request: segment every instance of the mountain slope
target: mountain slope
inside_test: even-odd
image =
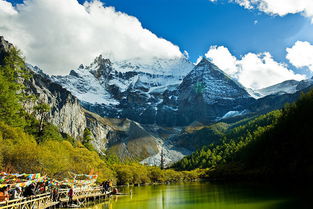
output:
[[[184,79],[178,89],[178,108],[180,113],[187,124],[195,121],[199,121],[207,124],[220,118],[221,118],[230,111],[244,111],[246,105],[250,103],[254,100],[241,85],[230,78],[217,67],[206,59],[204,58],[198,64]]]
[[[313,121],[313,91],[309,91],[296,102],[283,109],[282,113],[277,122],[267,129],[264,130],[254,137],[251,143],[244,147],[237,153],[235,158],[231,161],[217,169],[215,175],[230,177],[246,175],[261,178],[270,178],[295,179],[298,181],[307,180],[311,180],[313,176],[313,157],[312,153],[313,139],[312,129]],[[236,171],[230,172],[226,171],[235,164],[239,165]]]
[[[305,80],[299,81],[294,80],[290,80],[284,81],[278,84],[261,89],[257,90],[254,91],[259,94],[258,98],[264,97],[270,95],[275,95],[292,94],[304,89],[312,85],[313,85],[313,79],[309,79]]]

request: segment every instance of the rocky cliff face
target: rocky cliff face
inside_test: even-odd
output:
[[[29,109],[36,105],[37,102],[43,102],[48,104],[52,107],[47,120],[58,127],[59,127],[60,131],[68,134],[78,139],[81,138],[86,128],[90,129],[95,139],[91,142],[100,154],[107,150],[114,150],[115,153],[122,158],[143,159],[157,153],[158,149],[156,143],[156,138],[143,129],[139,124],[129,120],[115,119],[104,118],[98,115],[85,110],[80,104],[77,98],[61,86],[51,81],[49,76],[44,74],[37,69],[33,68],[35,72],[30,80],[25,82],[27,88],[27,92],[32,95],[36,95],[37,99],[28,105]]]
[[[84,114],[84,109],[80,105],[77,99],[68,91],[59,85],[52,82],[51,81],[48,76],[41,73],[32,73],[32,76],[30,80],[24,81],[27,88],[26,90],[29,95],[35,95],[37,99],[36,99],[28,105],[29,109],[32,110],[35,105],[39,102],[50,104],[51,110],[48,117],[48,121],[55,125],[59,127],[61,131],[70,135],[76,138],[81,137],[84,130],[87,126],[86,118]],[[96,138],[100,138],[101,136],[95,135]],[[39,72],[41,72],[38,69],[34,68]]]
[[[13,45],[5,40],[3,36],[0,36],[0,65],[5,64],[3,63],[4,59],[4,58],[6,54],[10,49],[11,47],[12,49]]]

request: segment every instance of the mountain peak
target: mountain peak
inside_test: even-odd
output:
[[[202,57],[201,61],[195,66],[203,66],[208,65],[212,65],[212,64],[207,58],[203,57]]]
[[[99,56],[95,58],[94,63],[96,63],[100,65],[111,65],[112,64],[110,59],[106,58],[105,58],[100,54]]]
[[[217,72],[219,74],[223,74],[221,75],[225,76],[230,79],[232,80],[234,79],[232,79],[223,71],[210,61],[207,58],[203,57],[201,61],[196,65],[195,69],[201,69],[208,70],[213,72]]]

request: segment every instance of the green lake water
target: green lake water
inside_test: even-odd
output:
[[[87,208],[98,209],[199,209],[283,209],[312,209],[313,205],[312,201],[313,197],[307,193],[296,189],[290,188],[286,185],[282,188],[279,186],[268,186],[252,184],[220,184],[204,182],[198,182],[194,183],[161,185],[153,185],[137,187],[128,187],[122,188],[122,192],[129,193],[132,191],[132,195],[111,197],[110,200],[102,203],[92,205]]]

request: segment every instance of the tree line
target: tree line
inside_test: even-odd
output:
[[[283,109],[271,112],[252,120],[245,124],[227,131],[219,144],[209,145],[198,150],[191,155],[184,158],[172,167],[178,170],[191,170],[197,168],[209,168],[205,176],[209,178],[238,179],[248,178],[281,179],[290,179],[305,180],[312,179],[313,175],[313,154],[312,150],[313,144],[313,134],[312,130],[313,124],[313,89],[311,91],[301,96],[295,103],[285,105]]]

